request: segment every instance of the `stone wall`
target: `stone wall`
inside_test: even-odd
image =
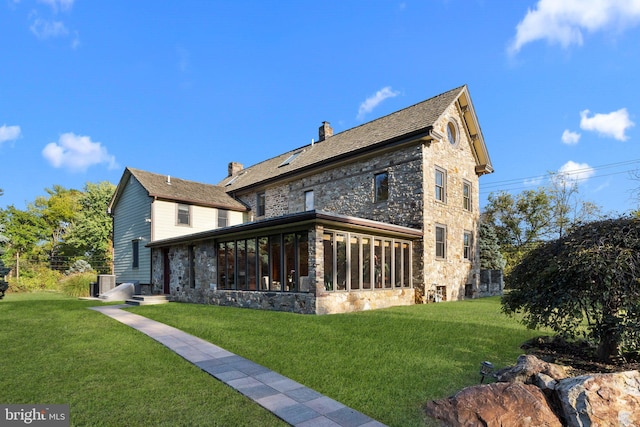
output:
[[[179,292],[172,289],[172,300],[174,301],[246,308],[291,312],[303,314],[316,314],[315,294],[307,293],[264,292],[252,291],[217,290],[202,288],[180,288]]]
[[[402,289],[396,289],[369,291],[335,292],[324,292],[320,295],[318,295],[316,303],[317,307],[317,314],[329,314],[351,312],[368,310],[386,308],[395,306],[412,305],[415,303],[415,290],[410,288],[404,288]]]

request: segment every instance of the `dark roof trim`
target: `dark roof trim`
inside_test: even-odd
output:
[[[200,241],[221,238],[229,238],[237,235],[260,231],[260,230],[272,232],[277,230],[298,229],[304,225],[318,223],[331,227],[341,228],[381,234],[413,240],[424,237],[422,230],[360,218],[319,211],[306,211],[257,221],[218,229],[155,241],[145,245],[151,248],[157,248],[180,244],[190,244]]]
[[[383,150],[387,150],[414,143],[430,141],[434,139],[441,139],[442,137],[434,131],[431,125],[422,129],[398,136],[352,151],[335,156],[322,161],[321,163],[315,163],[257,182],[244,186],[238,187],[228,192],[231,194],[240,194],[257,187],[263,187],[272,183],[289,179],[295,176],[302,175],[311,171],[315,173],[320,169],[328,168],[338,163],[364,155],[378,153]],[[295,151],[302,152],[302,148]]]

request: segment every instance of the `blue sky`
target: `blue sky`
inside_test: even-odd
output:
[[[202,182],[216,183],[225,177],[230,160],[250,165],[311,142],[323,121],[329,121],[337,133],[467,83],[496,173],[481,178],[481,199],[496,190],[519,192],[542,183],[547,172],[564,172],[579,180],[581,197],[601,205],[607,211],[624,212],[639,206],[633,192],[640,184],[630,173],[640,168],[640,76],[640,0],[524,1],[459,0],[401,1],[200,1],[0,0],[0,189],[0,208],[12,204],[21,209],[55,184],[80,189],[88,182],[109,181],[116,184],[126,166]]]

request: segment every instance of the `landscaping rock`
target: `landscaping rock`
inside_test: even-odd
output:
[[[453,427],[474,426],[499,427],[503,426],[524,427],[562,427],[561,422],[549,406],[543,392],[536,386],[516,382],[512,383],[499,383],[475,386],[466,388],[450,398],[428,402],[424,408],[427,415],[442,421],[444,425]]]
[[[569,377],[566,367],[542,361],[534,356],[530,355],[521,355],[518,360],[515,366],[506,368],[501,370],[496,373],[496,378],[498,382],[518,382],[526,384],[537,384],[536,376],[541,373],[557,381]]]
[[[594,426],[640,426],[640,374],[637,370],[617,373],[585,375],[559,381],[556,388],[562,407],[566,424],[571,427]]]

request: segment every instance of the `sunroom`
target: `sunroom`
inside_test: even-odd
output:
[[[363,310],[414,303],[414,264],[422,251],[414,249],[414,242],[422,237],[423,231],[384,223],[318,211],[307,211],[150,243],[152,250],[152,292],[168,294],[176,301],[216,304],[263,309],[322,314]]]

